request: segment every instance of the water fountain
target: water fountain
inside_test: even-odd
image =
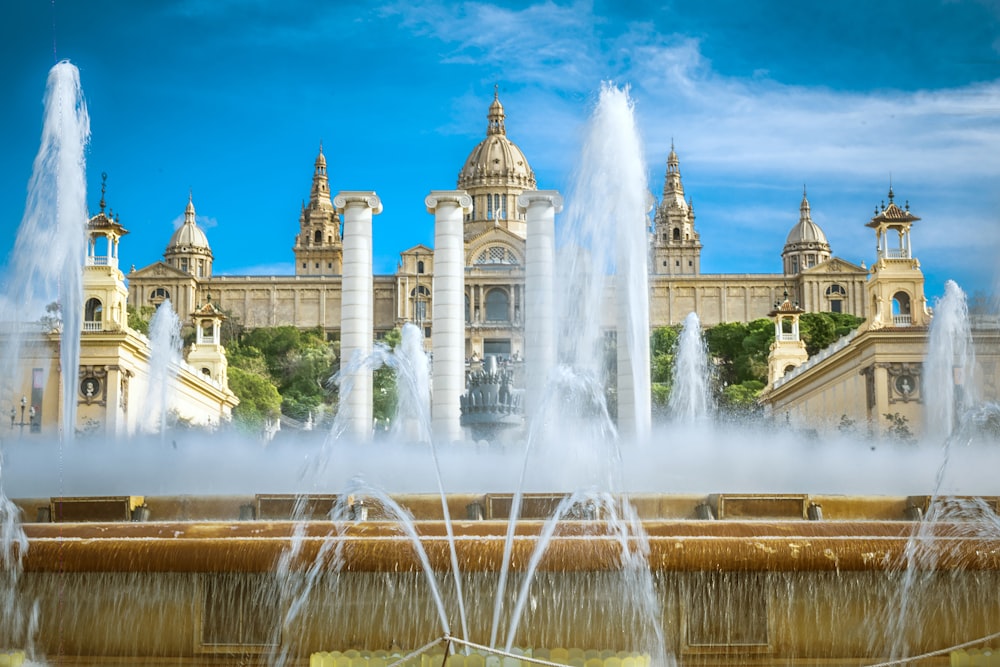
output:
[[[410,397],[402,437],[360,444],[350,438],[249,446],[232,434],[122,443],[4,447],[3,489],[17,504],[3,503],[3,600],[15,601],[18,623],[0,623],[0,649],[23,649],[29,657],[61,664],[303,664],[347,667],[432,664],[515,667],[530,660],[583,667],[639,667],[649,664],[867,664],[989,643],[1000,625],[996,591],[1000,580],[996,496],[977,500],[983,524],[953,517],[938,522],[914,521],[939,512],[943,496],[995,493],[996,445],[975,441],[951,449],[948,475],[940,474],[941,450],[938,444],[871,448],[865,439],[843,437],[809,442],[790,429],[658,427],[645,437],[639,406],[649,391],[623,361],[641,359],[634,332],[645,332],[641,313],[632,313],[630,333],[618,333],[618,384],[632,387],[633,436],[619,441],[604,402],[605,341],[589,309],[603,297],[605,272],[629,262],[618,251],[598,258],[597,234],[608,220],[633,220],[647,207],[643,194],[630,191],[635,163],[629,160],[624,183],[587,171],[574,191],[589,198],[568,217],[584,227],[577,257],[566,260],[581,309],[558,321],[567,329],[523,442],[487,449],[430,437],[427,362],[409,330],[401,355],[378,360],[394,365]],[[594,133],[608,151],[623,126],[626,138],[616,146],[635,156],[629,104],[623,92],[607,88],[597,109]],[[352,362],[341,391],[347,392],[382,353],[354,330]],[[367,227],[379,201],[369,192],[340,200],[358,226]],[[933,545],[934,559],[919,584],[906,580],[915,544]],[[148,505],[156,521],[132,521],[137,501]],[[343,431],[356,430],[362,410],[352,411]],[[627,202],[605,208],[625,188]],[[600,218],[586,228],[584,210]],[[368,298],[359,285],[354,305]]]
[[[696,313],[692,312],[685,318],[677,346],[672,388],[669,401],[669,412],[673,419],[686,423],[703,421],[709,418],[711,401],[709,386],[710,374],[707,355],[707,347],[702,337],[700,322]]]
[[[147,406],[144,429],[148,433],[159,433],[162,437],[166,436],[170,409],[172,380],[176,375],[181,359],[182,342],[180,334],[180,321],[168,298],[160,304],[150,321],[150,344],[152,353],[150,359],[150,381],[143,405]]]

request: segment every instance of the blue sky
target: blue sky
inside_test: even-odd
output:
[[[291,274],[300,203],[308,197],[314,157],[322,140],[333,190],[376,190],[385,208],[374,222],[376,271],[393,272],[401,250],[433,240],[432,218],[422,204],[429,190],[453,188],[468,153],[485,134],[487,109],[496,82],[507,112],[507,133],[526,153],[541,187],[568,191],[583,128],[604,80],[629,85],[645,146],[651,190],[659,198],[669,143],[675,142],[687,193],[695,201],[704,272],[778,272],[784,238],[797,219],[803,185],[807,186],[814,220],[826,231],[835,254],[856,263],[874,258],[874,235],[864,225],[890,186],[923,219],[915,225],[912,244],[927,276],[929,297],[942,294],[944,280],[954,278],[968,293],[993,291],[1000,236],[1000,0],[843,0],[832,2],[770,0],[562,2],[345,2],[222,0],[92,0],[26,0],[8,5],[1,30],[0,199],[4,258],[13,243],[38,142],[46,73],[58,57],[78,65],[91,117],[92,138],[88,153],[89,202],[96,212],[102,171],[108,173],[108,202],[131,232],[120,248],[122,265],[143,266],[158,260],[186,205],[189,189],[215,254],[215,273]]]

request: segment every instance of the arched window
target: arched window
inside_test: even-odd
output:
[[[675,241],[680,240],[680,229],[678,228],[674,228],[673,233],[673,238]]]
[[[515,265],[519,263],[517,257],[512,250],[503,246],[492,246],[482,250],[473,263],[478,265],[487,264],[500,264]]]
[[[417,262],[417,274],[421,274],[425,273],[425,266],[424,261],[421,260]]]
[[[487,220],[493,220],[493,200],[492,195],[486,194],[487,204]]]
[[[414,319],[418,322],[422,322],[428,318],[427,308],[431,293],[425,285],[421,285],[411,290],[410,295],[414,302]]]
[[[318,244],[323,242],[322,241],[322,231],[320,230],[316,230],[314,236],[314,242]]]
[[[826,295],[829,302],[829,308],[830,312],[840,313],[844,312],[843,303],[847,297],[846,289],[841,284],[831,284],[826,290]]]
[[[893,313],[893,321],[896,326],[910,326],[912,322],[911,301],[908,293],[901,291],[893,295],[892,305]]]
[[[465,295],[465,321],[468,325],[471,321],[471,317],[470,298],[467,292]]]
[[[489,291],[486,295],[485,301],[486,307],[486,321],[501,322],[505,322],[509,321],[509,297],[506,291],[496,288]]]
[[[101,327],[103,311],[103,304],[98,298],[91,298],[85,303],[84,331],[100,331]]]
[[[165,300],[171,298],[167,289],[162,287],[158,287],[153,290],[150,296],[150,301],[155,304],[158,304]]]

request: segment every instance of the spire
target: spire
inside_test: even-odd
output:
[[[189,200],[185,210],[185,217],[184,224],[187,225],[189,224],[194,225],[196,216],[195,215],[195,209],[193,203],[193,193],[191,189],[189,189]]]
[[[804,184],[803,189],[803,197],[800,206],[800,223],[811,222],[811,214],[810,205],[807,198],[806,188]]]
[[[107,173],[102,171],[101,178],[102,176],[101,191],[101,198],[99,203],[100,211],[103,214],[105,211],[106,203],[105,198]]]
[[[679,166],[679,159],[674,147],[674,143],[671,139],[671,149],[667,161],[667,165],[663,195],[663,201],[673,200],[683,204],[684,198],[684,193]]]
[[[320,142],[319,151],[314,164],[314,172],[311,191],[310,195],[309,208],[314,209],[333,210],[330,195],[326,161],[323,149],[322,142]]]
[[[494,85],[494,99],[489,108],[488,115],[488,126],[487,135],[505,135],[505,126],[504,122],[505,116],[504,109],[498,97],[498,84]]]

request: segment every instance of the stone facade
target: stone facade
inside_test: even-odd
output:
[[[792,227],[784,249],[775,248],[776,264],[783,271],[772,274],[701,274],[701,245],[691,201],[686,200],[677,152],[670,149],[662,197],[652,217],[650,232],[650,326],[680,325],[689,312],[696,311],[704,327],[723,322],[744,322],[767,316],[786,291],[808,312],[831,311],[867,316],[869,304],[865,291],[867,269],[832,256],[823,231],[811,220],[808,201],[803,195],[799,222]],[[522,358],[524,351],[525,269],[526,220],[516,201],[520,193],[536,190],[536,179],[523,152],[507,137],[505,109],[495,94],[488,111],[486,137],[472,151],[458,174],[457,187],[472,197],[471,211],[465,215],[465,284],[466,358],[476,359],[488,354]],[[294,246],[295,276],[220,276],[196,274],[195,270],[181,271],[169,262],[159,262],[128,273],[132,306],[154,305],[169,295],[178,312],[192,312],[199,304],[211,301],[225,314],[248,328],[290,325],[302,328],[320,327],[333,336],[339,336],[343,250],[340,221],[331,203],[326,161],[321,148],[315,164],[309,203],[303,206]],[[396,273],[374,276],[374,326],[376,338],[408,321],[421,326],[430,345],[433,314],[433,249],[421,245],[402,251]],[[193,258],[213,256],[206,240]],[[613,326],[614,308],[608,308],[608,327]]]

